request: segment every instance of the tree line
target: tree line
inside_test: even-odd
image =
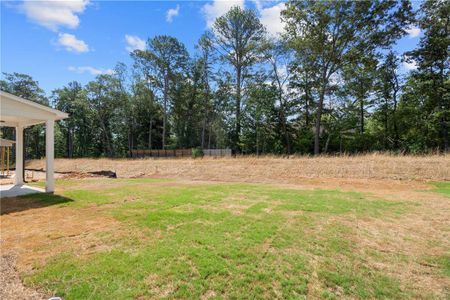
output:
[[[118,63],[112,74],[101,74],[84,86],[75,81],[55,90],[47,98],[36,80],[26,74],[4,73],[0,85],[2,90],[54,107],[70,114],[70,118],[59,122],[56,131],[56,155],[67,157],[103,156],[124,157],[131,149],[228,148],[243,154],[289,154],[352,153],[372,151],[392,151],[405,153],[424,153],[434,151],[449,151],[450,104],[449,49],[450,2],[437,0],[424,1],[417,13],[413,12],[410,1],[288,1],[282,14],[285,27],[284,33],[276,37],[268,34],[254,10],[234,7],[215,21],[212,28],[201,36],[192,55],[176,37],[162,35],[149,38],[145,49],[131,52],[132,65]],[[26,128],[26,148],[29,158],[39,158],[45,154],[43,125]],[[418,26],[423,34],[416,49],[405,53],[396,53],[392,47],[413,26]],[[405,74],[400,71],[402,62],[414,63],[417,68]],[[3,137],[12,136],[14,131],[3,128]]]

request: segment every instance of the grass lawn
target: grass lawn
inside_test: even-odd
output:
[[[37,264],[32,272],[22,274],[26,284],[68,299],[136,299],[168,298],[289,299],[297,299],[309,296],[328,299],[343,298],[433,298],[433,294],[424,294],[413,288],[414,282],[405,281],[382,266],[406,266],[419,258],[399,253],[383,252],[369,244],[375,233],[358,224],[374,223],[391,224],[420,208],[420,204],[410,201],[382,199],[369,194],[317,189],[303,190],[285,186],[274,186],[259,184],[234,184],[204,183],[149,179],[104,179],[100,180],[58,180],[59,192],[54,195],[40,194],[27,197],[32,200],[54,205],[55,209],[69,208],[73,211],[95,209],[99,216],[111,218],[120,224],[122,234],[98,232],[96,241],[109,247],[87,254],[69,251],[53,255],[43,263]],[[449,277],[449,255],[422,259],[435,265],[434,274],[440,278]],[[448,193],[449,185],[437,184],[438,192]]]
[[[434,185],[434,191],[438,192],[439,193],[443,194],[449,197],[450,197],[450,182],[436,182],[432,185]]]

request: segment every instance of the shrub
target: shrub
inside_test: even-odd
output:
[[[194,158],[203,157],[204,154],[202,149],[198,147],[196,148],[192,148],[192,157]]]

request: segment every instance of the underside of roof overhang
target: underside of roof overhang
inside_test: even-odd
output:
[[[37,103],[29,100],[24,99],[2,91],[0,91],[0,126],[15,127],[26,127],[42,123],[44,123],[49,120],[60,120],[68,117],[68,114],[62,112],[57,110]]]

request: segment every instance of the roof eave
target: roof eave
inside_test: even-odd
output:
[[[0,95],[6,97],[24,104],[29,105],[42,110],[53,114],[57,117],[54,118],[55,121],[58,120],[64,119],[69,117],[69,114],[65,113],[53,108],[37,103],[33,101],[22,98],[6,92],[4,91],[0,91]]]

